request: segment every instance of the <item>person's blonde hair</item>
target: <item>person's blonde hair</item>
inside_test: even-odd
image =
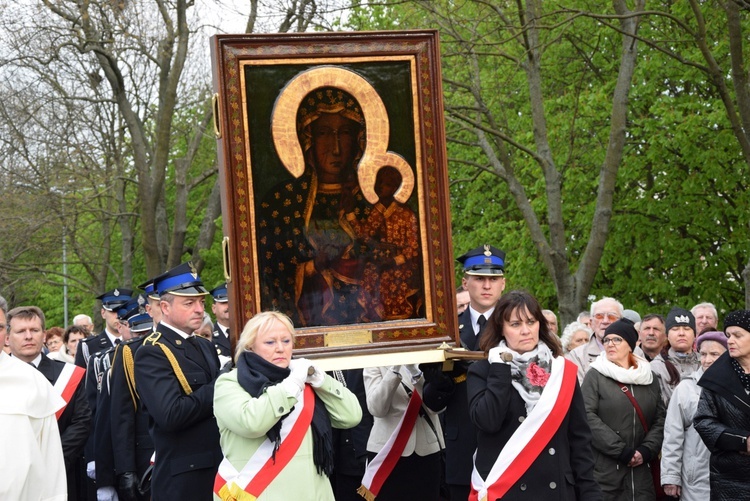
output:
[[[275,311],[268,311],[259,313],[252,317],[245,325],[237,342],[234,356],[235,362],[237,361],[244,351],[248,350],[254,343],[258,334],[267,331],[273,322],[277,321],[286,326],[292,336],[293,341],[295,332],[294,326],[290,318],[285,314]]]

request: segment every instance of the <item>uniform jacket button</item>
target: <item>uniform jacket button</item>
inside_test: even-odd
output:
[[[283,412],[284,408],[283,407],[279,407],[278,411],[281,412]]]
[[[556,452],[554,448],[550,448],[548,452],[549,452],[550,455],[554,455]]]
[[[525,417],[523,416],[519,416],[518,421],[522,423],[525,419]]]
[[[526,484],[521,484],[520,486],[520,490],[523,491],[525,491],[527,488]]]
[[[551,489],[555,489],[556,487],[556,483],[554,482],[550,482],[549,486]]]

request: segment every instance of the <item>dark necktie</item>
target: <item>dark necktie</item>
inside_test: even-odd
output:
[[[484,328],[487,321],[486,317],[484,315],[480,315],[477,320],[477,325],[478,323],[479,329],[478,334],[480,334]]]
[[[120,338],[116,338],[114,342],[114,344],[115,346],[120,344],[121,343],[121,339]]]
[[[206,364],[206,360],[202,353],[196,337],[193,336],[186,338],[186,353],[187,357],[197,363],[205,370],[207,370]]]
[[[230,330],[228,327],[225,332],[226,337],[227,339],[231,339],[230,336]]]

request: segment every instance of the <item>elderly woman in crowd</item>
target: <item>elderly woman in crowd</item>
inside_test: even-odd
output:
[[[50,328],[46,330],[45,335],[45,346],[50,353],[54,353],[59,351],[63,346],[63,339],[64,329],[60,327],[55,326]]]
[[[566,354],[577,347],[587,343],[593,334],[593,330],[587,325],[577,321],[574,321],[566,326],[563,331],[560,341],[562,345],[564,354]]]
[[[658,467],[658,456],[661,447],[665,415],[665,409],[658,382],[645,359],[633,354],[638,338],[633,322],[627,319],[620,319],[607,327],[602,340],[605,350],[591,365],[591,370],[586,374],[582,387],[589,423],[593,437],[594,475],[602,490],[606,500],[652,500],[656,499],[651,467]]]
[[[723,332],[709,331],[699,336],[696,343],[702,366],[691,375],[683,379],[673,392],[668,408],[665,422],[661,464],[661,480],[666,495],[680,498],[684,501],[706,501],[710,496],[709,478],[709,465],[710,453],[693,427],[693,421],[701,392],[698,382],[703,374],[727,349],[727,339]]]
[[[750,310],[733,311],[725,317],[724,326],[728,350],[717,359],[705,372],[698,382],[702,390],[694,420],[695,428],[710,451],[710,482],[711,500],[729,500],[746,499],[748,495],[748,480],[750,476],[750,386]]]
[[[74,363],[76,353],[79,341],[88,335],[88,331],[82,327],[75,325],[70,325],[64,332],[62,338],[62,347],[57,351],[50,351],[47,357],[69,363]]]
[[[215,499],[256,499],[260,500],[297,499],[334,500],[333,492],[328,477],[333,469],[332,428],[351,428],[359,422],[362,412],[356,397],[339,382],[314,367],[309,360],[302,359],[292,360],[294,329],[289,317],[277,312],[264,312],[256,315],[247,322],[239,338],[235,355],[236,369],[219,377],[215,385],[214,411],[221,436],[221,447],[225,457],[219,468],[215,488]]]
[[[511,291],[501,297],[483,333],[480,345],[489,359],[473,363],[469,370],[467,382],[470,416],[478,431],[478,445],[472,477],[472,493],[470,499],[506,500],[521,499],[601,499],[601,491],[594,480],[590,430],[587,423],[583,398],[577,382],[577,366],[563,358],[561,347],[549,330],[548,324],[536,299],[527,292]]]

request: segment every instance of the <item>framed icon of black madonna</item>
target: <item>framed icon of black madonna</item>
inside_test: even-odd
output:
[[[362,366],[397,360],[431,361],[441,359],[434,351],[456,344],[457,334],[438,35],[434,30],[420,31],[282,34],[266,35],[216,35],[211,40],[214,80],[214,114],[222,192],[225,267],[233,321],[232,333],[239,333],[247,320],[259,311],[276,310],[289,315],[295,327],[295,354],[339,361],[338,367]]]

